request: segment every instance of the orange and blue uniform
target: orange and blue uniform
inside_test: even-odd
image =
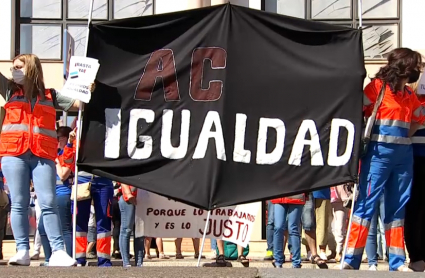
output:
[[[390,270],[396,270],[405,262],[404,227],[405,206],[410,197],[413,172],[413,156],[412,143],[409,137],[409,130],[412,122],[423,123],[425,118],[422,112],[422,106],[414,92],[406,86],[403,92],[395,92],[387,83],[382,103],[377,111],[376,120],[372,132],[371,140],[367,153],[361,162],[359,189],[359,195],[355,205],[345,262],[357,269],[360,267],[363,252],[365,247],[371,219],[377,206],[380,197],[385,193],[385,215],[384,219],[386,243],[389,250],[389,262]],[[382,86],[383,82],[378,79],[374,79],[366,87],[364,91],[364,110],[366,118],[370,116]]]
[[[96,245],[98,261],[98,266],[111,266],[110,256],[111,250],[111,216],[110,212],[113,195],[113,186],[112,181],[106,178],[95,176],[86,172],[80,171],[78,173],[78,184],[81,184],[91,182],[91,195],[92,199],[87,200],[77,201],[76,244],[76,254],[77,264],[86,265],[86,257],[88,225],[89,221],[92,201],[95,209],[95,213],[97,234],[97,240]],[[75,171],[74,167],[75,163],[73,154],[76,152],[76,141],[74,141],[73,147],[66,146],[62,155],[62,159],[61,163]]]

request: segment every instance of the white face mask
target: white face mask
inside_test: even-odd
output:
[[[13,70],[12,73],[12,78],[14,82],[20,85],[23,85],[25,80],[25,72],[21,69],[19,70]]]

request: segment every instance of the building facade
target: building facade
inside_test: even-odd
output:
[[[34,53],[42,59],[45,80],[47,87],[58,88],[63,87],[63,53],[63,36],[65,28],[71,33],[76,42],[76,55],[84,55],[86,35],[86,27],[90,0],[0,0],[0,72],[10,77],[11,59],[21,53]],[[425,10],[425,0],[363,0],[363,26],[368,27],[364,30],[363,37],[366,68],[368,72],[368,76],[372,76],[385,61],[386,53],[397,47],[407,47],[420,51],[425,55],[425,27],[421,16]],[[230,0],[231,4],[317,21],[358,28],[360,22],[358,16],[358,0]],[[165,13],[221,4],[229,2],[228,0],[94,0],[93,21],[100,21]],[[262,218],[257,218],[255,231],[252,236],[251,250],[255,252],[265,251],[265,227]],[[165,246],[171,253],[174,248],[171,240],[166,240]],[[191,242],[185,242],[184,249],[191,250]]]

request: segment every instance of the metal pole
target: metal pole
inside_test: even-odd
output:
[[[341,259],[340,268],[342,269],[343,267],[347,249],[348,247],[348,243],[351,230],[354,212],[354,208],[356,196],[357,196],[358,184],[354,184],[353,195],[352,206],[351,208],[350,219],[346,235],[345,244],[343,254]],[[359,29],[362,29],[363,25],[362,16],[362,10],[363,12],[362,5],[362,0],[358,0],[358,8],[357,6],[359,21]],[[370,124],[369,119],[368,120],[367,125]],[[367,129],[366,127],[366,131],[367,133]]]
[[[207,228],[208,230],[210,215],[211,215],[211,211],[209,209],[207,216],[207,218],[204,230],[202,241],[202,243],[199,256],[198,258],[197,267],[201,266],[200,265],[200,263],[203,252],[205,242],[206,234]]]
[[[80,101],[77,124],[76,144],[75,165],[75,170],[74,187],[75,187],[73,199],[74,199],[73,206],[73,259],[76,260],[76,230],[77,212],[78,180],[78,168],[77,163],[80,144],[81,129],[82,125],[82,116],[81,118],[82,113],[83,103]],[[90,4],[88,20],[87,29],[86,39],[85,52],[85,56],[87,56],[90,27],[90,24],[92,19],[93,5],[94,0],[91,0]]]
[[[363,26],[362,17],[362,0],[358,0],[358,10],[359,24],[359,28],[360,30]]]

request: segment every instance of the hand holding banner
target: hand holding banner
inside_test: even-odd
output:
[[[100,66],[97,59],[90,58],[84,57],[72,56],[70,62],[69,75],[67,80],[61,92],[64,95],[74,99],[77,99],[86,103],[90,101],[91,97],[90,86],[94,81],[96,77],[98,70]]]

